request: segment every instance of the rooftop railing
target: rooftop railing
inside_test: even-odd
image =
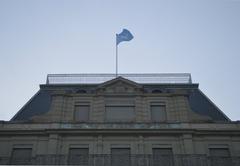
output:
[[[116,77],[116,74],[48,74],[46,84],[99,84],[110,80],[120,76],[122,77],[141,84],[190,84],[192,83],[191,74],[187,73],[157,73],[153,74],[118,74]]]

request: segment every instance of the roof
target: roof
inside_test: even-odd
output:
[[[19,110],[11,120],[12,121],[24,121],[28,120],[33,116],[40,115],[45,113],[49,111],[51,102],[51,97],[49,92],[41,89]]]
[[[116,78],[108,79],[114,75],[103,74],[104,79],[101,80],[99,75],[89,74],[91,75],[79,74],[72,75],[48,75],[47,84],[40,86],[40,90],[35,94],[11,120],[12,121],[26,121],[30,120],[32,116],[44,114],[50,110],[51,99],[51,95],[48,87],[53,88],[65,88],[70,91],[77,91],[83,87],[92,92],[96,88],[110,84],[114,81],[118,80],[125,81],[128,83],[142,87],[149,91],[157,89],[166,89],[170,90],[179,89],[188,89],[188,97],[191,109],[195,112],[201,115],[209,116],[212,120],[217,121],[230,121],[230,119],[209,99],[207,97],[199,88],[198,90],[198,84],[193,84],[191,80],[191,75],[186,74],[180,75],[182,74],[149,74],[151,75],[143,74],[136,74],[138,75],[128,74],[126,79],[123,74],[121,77]],[[156,83],[164,81],[167,78],[170,83]],[[95,75],[98,79],[92,80]],[[76,84],[76,80],[80,81],[81,83]],[[170,82],[176,79],[175,83]],[[133,81],[136,78],[138,82]],[[101,82],[104,80],[105,78],[107,81]],[[92,84],[93,80],[96,84]],[[146,83],[138,83],[140,82],[148,82]],[[83,76],[80,80],[77,79]],[[129,77],[133,79],[128,80]],[[178,83],[180,82],[186,82],[184,83]],[[96,83],[97,82],[103,83]]]

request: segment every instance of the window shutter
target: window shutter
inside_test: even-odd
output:
[[[172,150],[171,148],[153,148],[153,155],[173,155]]]
[[[130,166],[130,148],[112,148],[111,151],[111,166]]]
[[[77,105],[75,106],[75,110],[74,117],[75,121],[88,121],[89,119],[89,114],[90,106],[88,105]]]
[[[232,165],[232,162],[230,157],[230,153],[228,148],[210,148],[209,151],[210,152],[210,156],[211,166],[227,166]]]
[[[153,165],[156,166],[173,166],[174,164],[173,160],[173,156],[172,149],[170,148],[155,148],[151,149],[153,150]]]
[[[135,115],[134,106],[106,106],[106,117],[107,121],[133,121],[135,119]]]
[[[151,117],[152,121],[157,122],[162,122],[166,121],[166,106],[164,105],[151,105]]]
[[[70,148],[69,151],[69,160],[68,158],[69,162],[67,162],[71,165],[88,165],[89,151],[89,149],[87,148]]]
[[[216,156],[229,157],[230,155],[228,148],[210,148],[210,156]]]
[[[31,163],[32,149],[30,148],[14,148],[12,152],[11,163],[12,164],[29,164]]]

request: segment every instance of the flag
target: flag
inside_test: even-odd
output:
[[[125,29],[123,29],[123,30],[120,34],[116,34],[116,44],[117,46],[120,42],[125,41],[129,41],[133,39],[133,35],[131,34],[129,30]]]

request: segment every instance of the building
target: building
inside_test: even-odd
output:
[[[10,121],[0,121],[0,164],[42,164],[98,166],[195,166],[240,166],[240,123],[231,121],[221,110],[202,93],[197,84],[192,82],[190,74],[121,74],[117,77],[113,74],[58,74],[48,75],[46,84],[40,85],[40,89]]]

